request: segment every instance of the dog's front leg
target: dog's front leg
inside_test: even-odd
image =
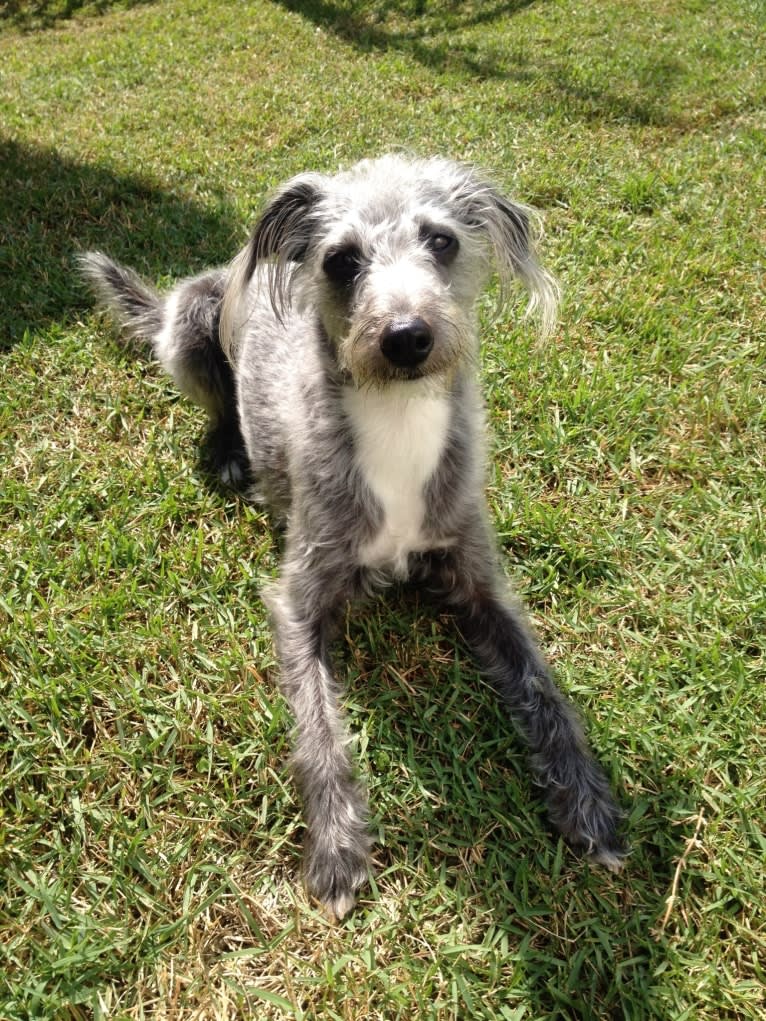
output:
[[[293,768],[303,801],[307,833],[304,869],[307,888],[324,906],[330,916],[340,919],[354,906],[356,892],[368,879],[370,844],[367,803],[347,753],[347,738],[338,702],[337,686],[332,671],[329,650],[329,635],[336,605],[332,600],[309,600],[291,590],[290,581],[282,580],[269,599],[275,626],[275,634],[281,669],[281,685],[293,712],[296,725],[294,740]]]
[[[489,565],[495,559],[489,548],[475,548],[469,553],[450,553],[435,562],[436,585],[456,616],[459,628],[491,681],[529,748],[534,775],[544,789],[551,821],[570,844],[585,851],[591,859],[615,871],[621,867],[624,849],[616,831],[621,815],[614,801],[606,777],[591,752],[574,709],[559,690],[523,616],[503,593],[503,581]]]

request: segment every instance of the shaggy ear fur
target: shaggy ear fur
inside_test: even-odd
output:
[[[280,263],[299,262],[304,258],[313,234],[316,207],[326,192],[326,179],[318,174],[306,173],[292,179],[274,196],[262,213],[253,230],[249,246],[248,272],[251,276],[257,263],[275,256]]]
[[[533,210],[509,199],[490,183],[479,179],[470,171],[463,177],[463,185],[453,197],[462,220],[467,226],[484,234],[489,243],[500,278],[503,301],[513,278],[519,279],[530,293],[528,313],[539,311],[543,334],[548,335],[554,328],[560,293],[555,279],[538,263],[533,242],[540,232],[540,219]]]
[[[316,227],[316,208],[326,193],[327,179],[316,173],[306,173],[292,179],[284,185],[268,203],[255,225],[248,243],[232,262],[222,308],[220,333],[222,346],[231,359],[236,341],[237,328],[248,318],[249,312],[246,299],[250,282],[259,264],[268,262],[268,291],[275,314],[282,319],[289,304],[290,281],[296,265],[304,259]]]

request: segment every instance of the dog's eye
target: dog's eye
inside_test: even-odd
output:
[[[341,285],[351,285],[360,273],[362,262],[361,253],[354,246],[329,252],[323,260],[323,270],[330,280]]]
[[[450,262],[455,256],[459,247],[457,239],[451,235],[437,232],[426,236],[426,244],[428,248],[434,255],[439,262]]]

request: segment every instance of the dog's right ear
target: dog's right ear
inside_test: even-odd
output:
[[[269,201],[254,228],[248,248],[248,276],[252,275],[258,263],[274,257],[281,263],[302,261],[310,244],[316,224],[316,208],[326,193],[326,178],[316,173],[306,173],[293,178]]]
[[[303,261],[316,230],[318,205],[327,193],[327,178],[315,173],[305,173],[292,178],[270,199],[255,225],[248,243],[231,264],[221,313],[220,326],[221,343],[228,355],[232,357],[240,327],[247,321],[250,313],[247,300],[249,285],[258,265],[268,263],[268,292],[276,315],[281,319],[289,303],[290,282],[295,266]]]

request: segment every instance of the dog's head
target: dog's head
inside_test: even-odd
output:
[[[532,211],[508,199],[473,170],[445,160],[410,160],[396,155],[364,161],[333,177],[305,173],[291,180],[268,203],[233,268],[224,307],[222,332],[225,344],[236,345],[235,319],[244,320],[254,278],[265,281],[275,313],[283,319],[292,309],[317,312],[339,366],[358,385],[450,375],[461,361],[476,357],[475,301],[494,264],[504,285],[518,278],[530,292],[529,309],[540,308],[544,330],[549,330],[554,322],[558,291],[553,278],[539,266],[534,253]]]

